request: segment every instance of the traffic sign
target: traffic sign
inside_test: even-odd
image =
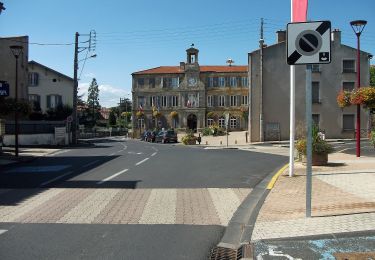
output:
[[[4,81],[0,81],[0,96],[9,96],[9,85],[8,83]]]
[[[331,31],[331,21],[316,21],[314,22],[288,23],[287,28],[287,62],[289,65],[310,64],[326,64],[331,62],[331,43],[330,39]]]
[[[71,115],[67,117],[66,120],[67,122],[71,123],[73,121],[73,117]]]

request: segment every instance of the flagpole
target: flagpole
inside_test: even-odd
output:
[[[291,64],[290,69],[290,140],[289,161],[289,177],[293,177],[294,175],[294,155],[295,123],[295,66]],[[293,0],[291,0],[291,22],[293,22]]]

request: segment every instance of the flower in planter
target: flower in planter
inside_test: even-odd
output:
[[[363,88],[361,88],[359,89],[354,90],[351,92],[350,101],[352,105],[359,105],[363,104],[365,99],[363,93]]]
[[[317,126],[313,126],[312,133],[312,153],[319,154],[328,154],[333,152],[333,148],[332,145],[327,142],[328,141],[323,140],[319,134],[319,130]],[[297,150],[299,154],[301,154],[306,155],[306,151],[307,143],[306,137],[297,141],[295,147]]]
[[[154,117],[159,118],[162,116],[161,112],[157,111],[154,111],[153,114]]]
[[[173,120],[174,119],[178,117],[178,112],[174,111],[173,110],[170,114],[170,116]]]
[[[337,97],[337,102],[340,108],[342,108],[347,107],[351,105],[351,92],[342,90],[343,91],[340,91]]]
[[[137,111],[136,114],[137,118],[141,118],[144,117],[144,112],[142,111]]]

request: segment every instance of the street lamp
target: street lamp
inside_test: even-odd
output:
[[[360,36],[363,30],[367,23],[367,21],[363,20],[354,20],[356,21],[351,21],[350,24],[353,30],[357,37],[357,89],[361,88],[360,87]],[[357,110],[356,131],[356,156],[360,158],[360,110],[360,106],[361,105],[357,104]]]
[[[16,103],[15,115],[14,119],[15,123],[15,156],[18,157],[18,135],[19,131],[18,118],[18,108],[19,110],[18,103],[18,59],[23,50],[23,47],[21,46],[15,45],[11,45],[10,48],[16,60],[15,79],[15,105]]]

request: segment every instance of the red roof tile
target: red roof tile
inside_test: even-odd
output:
[[[136,72],[132,73],[136,75],[147,74],[176,74],[185,72],[179,68],[181,67],[177,66],[161,66],[159,67],[153,68],[141,71]],[[245,66],[200,66],[200,71],[203,72],[215,72],[219,73],[226,72],[247,72],[249,67]]]

